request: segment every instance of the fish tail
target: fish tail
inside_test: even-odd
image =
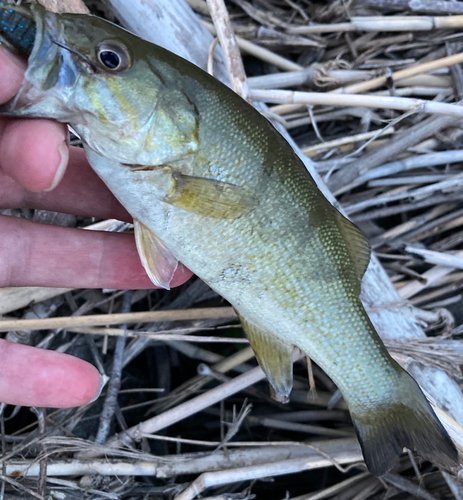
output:
[[[380,476],[388,471],[394,466],[402,452],[404,447],[414,450],[422,457],[442,467],[456,467],[459,463],[457,450],[447,434],[415,380],[401,369],[395,392],[394,400],[364,409],[355,405],[351,410],[351,415],[354,425],[363,453],[366,465],[372,474]]]

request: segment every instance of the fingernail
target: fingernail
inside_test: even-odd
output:
[[[100,396],[104,387],[107,383],[109,381],[109,377],[107,375],[103,374],[104,375],[100,375],[100,385],[96,395],[86,404],[90,404],[96,401]]]
[[[45,192],[49,192],[55,189],[62,179],[68,163],[69,159],[69,147],[66,140],[58,147],[58,151],[60,155],[61,160],[52,183],[50,187],[44,190]]]

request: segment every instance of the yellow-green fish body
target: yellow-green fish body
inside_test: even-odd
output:
[[[452,444],[414,380],[392,360],[375,331],[359,299],[362,278],[369,261],[369,247],[362,234],[325,199],[295,153],[270,123],[237,95],[192,64],[101,19],[79,15],[54,15],[37,7],[18,11],[36,21],[37,33],[24,84],[19,94],[1,110],[12,115],[51,117],[70,124],[82,139],[91,165],[134,218],[137,242],[143,264],[155,283],[167,288],[179,260],[235,306],[258,360],[281,400],[289,395],[292,384],[291,352],[296,345],[329,374],[345,396],[370,470],[378,475],[389,470],[405,446],[446,467],[457,464],[457,454]]]

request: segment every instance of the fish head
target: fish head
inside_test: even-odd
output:
[[[0,108],[0,113],[14,116],[51,118],[69,124],[87,145],[106,158],[123,163],[144,165],[159,162],[155,150],[161,142],[154,131],[159,122],[158,96],[167,84],[154,65],[153,49],[164,50],[137,37],[118,26],[94,16],[77,14],[56,14],[48,11],[38,4],[23,4],[19,7],[14,4],[0,2],[0,40],[6,48],[28,57],[28,64],[23,84],[16,96]],[[31,26],[26,35],[14,33],[27,24]],[[164,121],[166,135],[178,132],[169,129],[169,120]],[[190,116],[185,116],[187,130],[192,120]]]

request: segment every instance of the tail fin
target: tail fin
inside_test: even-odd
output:
[[[455,467],[459,463],[457,450],[417,384],[407,373],[403,371],[400,375],[400,382],[397,387],[396,400],[364,411],[353,407],[351,414],[367,467],[374,476],[379,476],[387,472],[394,466],[402,452],[404,447],[414,450],[422,457],[440,466],[447,467]]]

